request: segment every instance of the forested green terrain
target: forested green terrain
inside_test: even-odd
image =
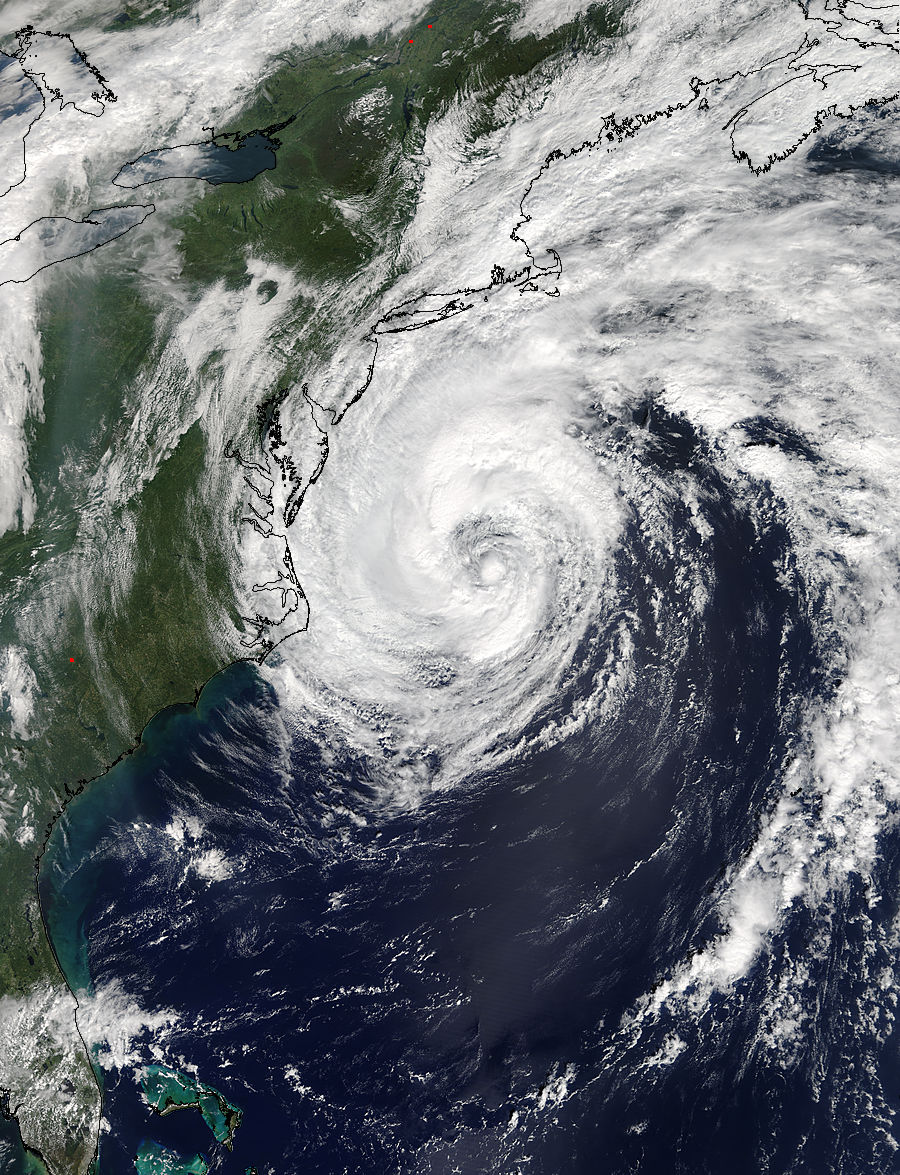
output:
[[[193,195],[175,212],[160,213],[132,235],[93,256],[56,266],[42,278],[37,306],[45,409],[29,425],[28,456],[37,505],[34,523],[0,537],[0,647],[16,647],[34,675],[34,710],[24,731],[4,715],[0,721],[0,763],[7,794],[0,874],[0,995],[9,1001],[3,1032],[17,1040],[15,1062],[0,1072],[26,1143],[57,1174],[85,1171],[95,1148],[100,1071],[93,1075],[76,1035],[62,1031],[45,1010],[66,995],[37,908],[35,870],[48,830],[68,798],[134,747],[145,724],[161,707],[194,699],[206,680],[231,660],[244,655],[232,571],[236,517],[221,509],[221,486],[238,471],[224,459],[218,436],[183,407],[220,378],[215,354],[196,372],[164,365],[181,316],[214,284],[264,301],[267,290],[250,288],[249,258],[289,267],[303,290],[278,327],[281,364],[266,386],[247,386],[239,415],[251,436],[258,404],[275,390],[308,378],[344,329],[359,329],[402,269],[401,238],[414,213],[426,168],[423,152],[428,125],[464,94],[473,108],[472,143],[502,126],[516,100],[550,85],[559,55],[598,52],[618,21],[602,6],[546,36],[510,37],[516,6],[468,1],[432,5],[411,27],[371,41],[323,45],[301,56],[286,48],[233,123],[215,130],[239,136],[261,128],[278,143],[277,167],[248,183],[190,187]],[[103,26],[111,38],[147,21],[190,18],[189,5],[168,1],[152,7],[128,4]],[[140,407],[152,384],[189,423],[174,444]],[[177,294],[146,274],[148,243],[163,235],[178,259]],[[139,467],[145,456],[154,474],[129,486],[115,470]]]

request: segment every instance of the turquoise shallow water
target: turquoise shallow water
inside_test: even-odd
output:
[[[21,1137],[17,1123],[0,1115],[0,1171],[5,1175],[46,1175],[43,1166],[29,1156],[22,1145]]]
[[[314,737],[299,715],[287,715],[252,665],[235,665],[211,680],[197,706],[166,709],[148,726],[138,750],[72,802],[54,833],[40,878],[48,924],[72,986],[91,992],[117,1032],[119,1009],[129,1003],[117,1058],[105,1054],[100,1175],[127,1173],[139,1151],[201,1157],[224,1175],[256,1170],[307,1175],[530,1171],[535,1175],[635,1170],[757,1173],[770,1159],[755,1152],[759,1107],[789,1100],[791,1117],[774,1145],[794,1146],[796,1129],[817,1113],[801,1072],[787,1093],[762,1062],[746,1062],[768,976],[751,977],[743,1016],[694,1027],[683,1061],[659,1066],[671,1025],[653,1023],[637,1041],[614,1033],[633,1003],[713,930],[715,878],[753,842],[756,818],[771,800],[792,735],[790,699],[818,687],[818,666],[798,602],[779,580],[785,559],[781,532],[756,527],[720,486],[711,504],[716,539],[700,549],[686,508],[672,511],[670,544],[636,521],[625,536],[620,572],[634,632],[634,683],[613,720],[588,724],[549,749],[527,740],[545,720],[558,728],[592,690],[617,624],[591,632],[573,659],[572,681],[522,739],[537,750],[430,797],[412,812],[385,807],[365,759],[327,732]],[[148,1064],[170,1065],[216,1091],[244,1113],[230,1153],[193,1108],[156,1116],[140,1088]],[[666,595],[687,569],[705,573],[710,604],[685,635],[685,612]],[[671,425],[658,438],[661,463],[696,468],[698,450]],[[800,920],[787,933],[802,939]]]
[[[43,915],[54,950],[67,981],[74,992],[93,992],[93,987],[85,925],[85,913],[98,898],[99,873],[92,867],[95,856],[102,852],[112,830],[152,817],[154,789],[164,784],[156,775],[160,758],[179,757],[202,730],[209,714],[224,700],[242,692],[252,682],[261,686],[253,666],[238,662],[215,676],[204,688],[196,706],[181,704],[168,707],[156,715],[144,729],[138,747],[101,777],[90,782],[81,794],[72,799],[55,825],[41,861],[39,882]],[[162,812],[165,805],[161,796],[158,812]]]
[[[233,716],[246,718],[245,734],[258,740],[255,779],[265,788],[264,765],[278,754],[278,745],[268,740],[274,728],[264,720],[275,708],[271,693],[251,663],[236,663],[215,676],[205,687],[196,705],[175,705],[162,711],[145,727],[138,747],[71,801],[54,828],[41,863],[39,883],[44,917],[56,954],[68,982],[84,1004],[97,1001],[101,1015],[111,1015],[110,1034],[119,1032],[114,1014],[103,1011],[110,999],[123,998],[137,1017],[179,1004],[179,1000],[145,999],[146,989],[156,977],[156,963],[167,970],[181,995],[199,995],[201,1005],[214,977],[193,960],[180,972],[175,959],[153,948],[153,935],[145,933],[146,913],[158,903],[165,939],[182,913],[206,897],[214,906],[198,913],[202,922],[214,918],[215,896],[196,875],[193,893],[174,893],[176,878],[163,869],[153,847],[174,848],[170,833],[183,815],[194,829],[204,817],[203,782],[216,792],[244,755],[241,734],[230,729]],[[240,1134],[240,1111],[228,1125],[219,1107],[243,1105],[226,1077],[224,1083],[208,1060],[199,1074],[190,1063],[199,1051],[189,1046],[174,1056],[185,1055],[199,1087],[214,1092],[211,1120],[189,1105],[159,1118],[136,1079],[153,1073],[153,1067],[136,1062],[137,1068],[110,1068],[102,1043],[92,1059],[104,1092],[106,1114],[117,1106],[121,1138],[110,1154],[110,1136],[101,1137],[100,1172],[128,1170],[140,1153],[143,1168],[189,1172],[216,1158],[219,1167],[244,1170],[230,1160],[227,1143]],[[130,894],[134,904],[120,914],[113,937],[98,931],[97,919],[109,912],[111,900]],[[143,1063],[152,1060],[151,1036],[137,1022],[131,1025]],[[211,747],[223,750],[212,781],[205,779]],[[135,867],[133,885],[122,887],[119,871],[123,865]],[[136,963],[136,971],[124,978],[124,964]],[[264,1114],[256,1113],[257,1125],[262,1126]]]

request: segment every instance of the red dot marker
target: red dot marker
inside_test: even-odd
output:
[[[74,657],[70,657],[69,659],[70,663],[74,663],[75,659]]]
[[[410,38],[409,41],[410,44],[412,44],[414,39]]]
[[[432,29],[433,27],[434,26],[430,24],[426,27],[429,29]]]

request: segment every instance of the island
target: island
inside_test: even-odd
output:
[[[144,1096],[151,1107],[162,1116],[181,1108],[197,1108],[217,1141],[232,1150],[234,1135],[241,1122],[242,1110],[228,1101],[218,1090],[185,1073],[165,1066],[152,1065],[145,1068],[141,1081]]]
[[[207,1175],[209,1164],[201,1154],[196,1154],[190,1159],[185,1159],[155,1141],[144,1141],[140,1147],[133,1163],[139,1175]]]

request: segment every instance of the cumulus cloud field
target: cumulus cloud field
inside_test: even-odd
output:
[[[896,948],[897,927],[877,923],[876,867],[897,819],[900,628],[896,537],[900,523],[897,261],[898,40],[896,24],[849,5],[749,2],[676,5],[640,0],[626,9],[625,30],[600,58],[578,57],[511,95],[497,127],[474,147],[465,96],[427,126],[415,215],[402,237],[400,273],[370,321],[339,334],[332,355],[291,388],[281,415],[284,442],[317,476],[295,515],[270,448],[240,467],[225,455],[237,423],[278,380],[281,335],[304,281],[272,257],[247,257],[252,283],[276,282],[278,295],[263,303],[220,283],[188,293],[179,286],[171,211],[187,198],[184,188],[160,193],[160,209],[115,245],[160,304],[160,363],[134,395],[132,419],[87,482],[96,517],[135,497],[197,421],[222,461],[208,481],[222,496],[235,596],[243,610],[304,631],[281,644],[263,668],[299,731],[329,730],[372,762],[385,811],[414,810],[430,795],[593,724],[610,724],[637,687],[630,653],[635,634],[616,564],[634,498],[644,493],[661,520],[652,540],[670,543],[665,517],[675,499],[690,512],[699,545],[716,526],[687,477],[663,494],[587,438],[597,413],[628,422],[649,407],[684,419],[706,439],[718,473],[750,511],[760,485],[777,501],[814,614],[818,648],[834,688],[802,705],[790,757],[748,852],[724,872],[715,893],[720,931],[646,993],[611,1034],[611,1056],[637,1049],[646,1026],[671,1017],[674,1033],[652,1063],[672,1065],[686,1047],[678,1026],[704,1016],[714,993],[731,993],[759,965],[792,908],[806,906],[827,941],[835,905],[851,880],[869,887],[872,938]],[[27,176],[0,200],[0,241],[11,239],[39,216],[83,219],[95,208],[137,209],[111,179],[139,154],[204,138],[204,128],[234,118],[282,45],[300,46],[407,25],[424,9],[413,4],[265,4],[199,3],[191,19],[114,34],[88,22],[72,33],[117,97],[59,101],[43,86],[48,109],[27,133]],[[0,288],[0,531],[27,530],[35,518],[26,425],[44,411],[36,303],[53,274]],[[770,989],[760,1044],[786,1057],[801,1026],[808,974],[799,960]],[[461,292],[471,305],[451,318],[395,335],[371,333],[404,300]],[[17,737],[31,732],[33,675],[16,647],[0,658],[0,696]],[[540,721],[550,701],[568,688],[576,653],[600,629],[609,652],[564,724]],[[173,830],[185,867],[213,884],[230,874],[227,850]],[[141,1032],[140,1012],[127,1003],[116,1038],[106,1037],[100,997],[79,1013],[98,1048],[127,1051]],[[704,617],[710,587],[698,576],[678,586],[683,624]],[[40,13],[9,5],[6,29],[41,18],[62,29],[83,19],[78,6]],[[565,1067],[537,1097],[541,1110],[578,1094],[575,1071]],[[561,8],[539,2],[521,6],[519,36],[559,20]],[[750,423],[765,418],[795,444],[750,444]],[[20,77],[0,77],[25,119],[37,99]],[[526,285],[494,281],[492,267],[531,267]],[[877,1003],[885,976],[864,970],[859,979]],[[19,149],[4,140],[0,150],[13,170]],[[27,1014],[20,1006],[4,1009],[8,1024]]]

